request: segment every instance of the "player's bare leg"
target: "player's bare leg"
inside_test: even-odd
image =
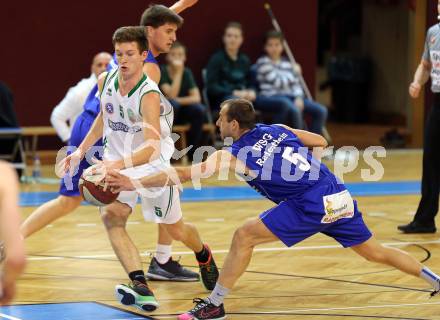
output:
[[[401,271],[414,276],[420,277],[429,283],[435,291],[431,294],[434,295],[438,293],[440,289],[440,277],[424,266],[418,261],[416,259],[405,252],[396,248],[385,247],[372,237],[370,239],[359,245],[351,247],[354,251],[369,261],[380,263],[392,266]]]
[[[128,205],[115,201],[115,202],[101,209],[101,217],[108,234],[109,239],[116,255],[127,273],[129,273],[135,270],[142,270],[142,264],[139,252],[127,232],[126,227],[126,223],[132,210]]]
[[[279,241],[279,240],[264,224],[259,218],[255,218],[248,221],[242,226],[235,231],[230,248],[223,265],[219,278],[218,283],[230,290],[241,275],[242,275],[248,266],[252,256],[253,249],[257,245],[270,242]]]
[[[194,251],[198,262],[203,284],[209,290],[213,289],[218,278],[218,269],[213,258],[211,251],[207,245],[202,242],[197,229],[193,224],[183,222],[183,219],[181,219],[173,224],[163,224],[168,232],[174,239],[183,243],[189,248]]]
[[[208,314],[212,315],[212,319],[225,319],[225,314],[223,300],[238,279],[244,272],[247,268],[251,259],[254,247],[260,244],[271,242],[279,240],[273,233],[271,233],[258,217],[247,222],[235,231],[230,249],[224,262],[217,284],[209,297],[205,299],[195,299],[196,305],[193,309],[179,316],[178,319],[183,320],[187,320],[197,318],[203,318],[203,314]]]
[[[392,266],[404,272],[415,276],[419,276],[422,269],[423,265],[414,258],[405,252],[397,248],[385,247],[375,240],[373,237],[361,244],[351,247],[355,252],[363,257],[369,261],[375,262]]]
[[[107,231],[113,249],[122,265],[129,276],[131,283],[128,285],[117,285],[115,289],[116,296],[123,305],[131,305],[145,311],[154,311],[159,305],[152,292],[148,287],[142,267],[141,257],[137,248],[128,234],[126,228],[126,222],[132,210],[128,205],[115,201],[115,202],[101,209],[101,217]]]
[[[81,204],[82,198],[79,196],[69,196],[59,195],[57,198],[45,203],[32,212],[30,216],[22,223],[20,230],[23,237],[26,238],[33,234],[57,219],[66,215],[73,211]]]
[[[151,259],[147,274],[148,279],[153,280],[180,281],[186,282],[189,281],[199,281],[200,277],[198,273],[185,268],[177,261],[173,259],[171,255],[172,251],[172,246],[171,246],[173,239],[171,235],[167,232],[166,227],[162,224],[158,224],[158,240],[155,254],[153,258]]]

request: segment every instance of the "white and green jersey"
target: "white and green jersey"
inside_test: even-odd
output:
[[[132,90],[126,96],[121,96],[119,88],[118,77],[118,69],[109,72],[105,79],[101,95],[101,106],[103,114],[104,128],[103,132],[104,142],[104,159],[111,160],[118,160],[128,157],[147,143],[144,138],[142,127],[149,125],[143,123],[141,104],[141,100],[144,95],[150,92],[157,92],[160,96],[160,119],[161,141],[161,154],[160,159],[152,163],[136,167],[136,169],[142,169],[141,167],[163,163],[168,163],[174,151],[174,145],[171,135],[171,130],[173,122],[173,107],[160,91],[157,84],[144,74],[142,78]]]

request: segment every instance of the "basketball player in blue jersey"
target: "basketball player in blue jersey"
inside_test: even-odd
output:
[[[40,206],[24,221],[21,227],[21,234],[26,238],[59,218],[68,214],[76,209],[82,202],[78,187],[78,182],[84,170],[91,165],[88,161],[94,156],[99,159],[102,152],[102,141],[98,141],[93,148],[94,152],[88,158],[81,161],[77,173],[73,176],[65,175],[61,181],[59,195],[58,197]],[[143,68],[144,72],[158,84],[160,80],[160,70],[155,57],[162,53],[168,52],[176,38],[177,27],[172,26],[174,20],[162,17],[158,12],[157,8],[164,7],[155,5],[149,8],[142,14],[141,25],[145,26],[150,49]],[[158,241],[155,257],[151,260],[147,275],[152,279],[178,281],[199,281],[199,274],[184,268],[176,261],[171,259],[171,247],[172,239],[159,224]],[[75,122],[69,143],[70,147],[75,148],[80,145],[100,111],[100,103],[97,94],[98,89],[97,84],[89,94],[84,105],[84,110]],[[199,0],[179,0],[170,9],[177,14],[195,4]],[[110,65],[117,66],[116,58]]]
[[[191,310],[179,316],[178,320],[203,319],[225,319],[223,301],[237,280],[245,271],[250,261],[254,246],[279,240],[290,247],[317,233],[322,233],[335,239],[344,247],[349,247],[367,260],[392,266],[406,273],[422,278],[431,285],[434,290],[431,295],[438,294],[440,287],[440,277],[406,253],[398,249],[385,247],[376,241],[365,224],[354,200],[344,185],[330,172],[326,166],[314,158],[308,148],[319,147],[326,147],[327,143],[322,136],[282,125],[255,124],[255,113],[251,102],[243,99],[231,99],[222,103],[220,114],[217,122],[223,139],[229,136],[234,141],[231,147],[212,153],[205,162],[189,167],[177,167],[134,181],[114,170],[107,174],[106,180],[115,191],[132,190],[137,187],[150,187],[177,184],[193,179],[208,177],[221,170],[228,169],[240,174],[248,184],[277,205],[262,213],[259,217],[248,221],[235,231],[230,249],[225,261],[216,285],[210,296],[204,299],[195,299],[196,306]]]

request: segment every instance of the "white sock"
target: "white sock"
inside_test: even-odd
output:
[[[229,291],[230,290],[224,287],[218,283],[216,283],[214,290],[213,290],[208,298],[212,304],[213,304],[216,306],[220,306],[223,302],[225,298],[228,295]]]
[[[157,244],[156,253],[155,252],[155,257],[159,264],[165,264],[171,258],[172,246],[170,245],[165,245]]]
[[[433,272],[428,268],[424,266],[420,274],[420,277],[432,285],[433,289],[436,291],[440,290],[440,277]]]

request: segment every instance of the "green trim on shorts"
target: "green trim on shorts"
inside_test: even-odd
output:
[[[163,218],[165,218],[169,212],[171,208],[172,205],[173,193],[174,190],[172,186],[170,186],[170,193],[168,205],[166,211],[166,212]]]

